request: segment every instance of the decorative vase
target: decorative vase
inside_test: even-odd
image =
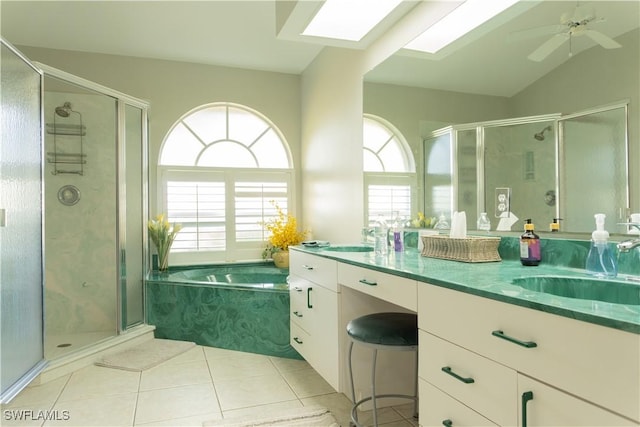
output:
[[[167,271],[168,269],[169,252],[169,248],[157,248],[158,256],[158,270],[162,272]]]
[[[289,251],[280,251],[272,254],[272,258],[274,262],[276,267],[281,268],[288,268],[289,266]]]

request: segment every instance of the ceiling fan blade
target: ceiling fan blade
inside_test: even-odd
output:
[[[607,49],[621,48],[621,45],[611,38],[597,31],[593,30],[585,30],[584,33],[603,47]]]
[[[562,33],[564,34],[557,34],[549,39],[540,46],[527,57],[533,61],[539,62],[543,60],[550,54],[564,43],[569,40],[569,35]]]
[[[554,25],[550,25],[532,28],[513,32],[509,34],[508,39],[509,42],[515,42],[532,38],[558,33],[567,30],[567,25],[556,24]]]

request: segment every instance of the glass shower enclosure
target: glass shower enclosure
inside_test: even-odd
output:
[[[44,72],[44,238],[45,258],[44,267],[45,283],[44,294],[45,314],[44,329],[45,357],[51,360],[114,336],[132,326],[143,323],[143,280],[146,269],[147,167],[147,103],[89,81],[42,64],[37,64]]]

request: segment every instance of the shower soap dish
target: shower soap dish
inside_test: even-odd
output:
[[[453,238],[442,235],[427,235],[422,236],[423,248],[421,255],[427,257],[473,263],[502,261],[498,252],[498,248],[500,241],[500,237],[490,237],[470,236],[462,238]]]

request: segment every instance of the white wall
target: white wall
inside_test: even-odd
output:
[[[303,224],[313,232],[313,238],[339,243],[358,242],[363,224],[363,203],[362,106],[362,94],[363,56],[362,52],[326,47],[302,75],[302,172]]]

